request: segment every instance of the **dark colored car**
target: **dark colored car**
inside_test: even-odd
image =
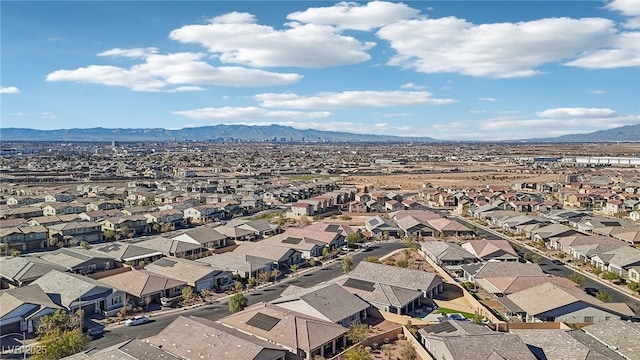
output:
[[[556,265],[563,265],[564,263],[560,260],[553,260],[552,263]]]
[[[592,296],[596,296],[599,292],[599,289],[590,287],[586,287],[585,289],[584,287],[584,291],[588,294]]]
[[[614,284],[619,285],[626,285],[626,279],[620,279],[613,281]]]

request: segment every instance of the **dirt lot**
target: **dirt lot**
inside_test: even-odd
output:
[[[377,188],[385,187],[400,186],[402,190],[409,191],[413,190],[417,191],[422,184],[430,183],[435,186],[476,187],[487,185],[508,186],[518,182],[522,182],[527,181],[536,182],[559,181],[558,174],[537,174],[507,173],[497,172],[469,172],[437,174],[403,175],[351,176],[348,181],[360,184],[372,184]]]

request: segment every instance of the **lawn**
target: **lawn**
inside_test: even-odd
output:
[[[455,313],[459,313],[468,319],[473,319],[475,316],[475,314],[469,313],[451,309],[445,308],[440,308],[435,311],[437,313],[448,314]]]

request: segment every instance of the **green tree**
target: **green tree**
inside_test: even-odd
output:
[[[116,232],[113,230],[105,230],[103,234],[104,238],[107,239],[115,239],[116,235]]]
[[[346,335],[347,339],[353,343],[356,343],[362,341],[367,338],[366,337],[369,330],[369,329],[367,324],[352,324],[349,329]]]
[[[359,233],[350,233],[346,238],[347,243],[350,247],[351,246],[354,244],[362,242],[362,239]]]
[[[76,329],[60,332],[49,332],[39,338],[39,345],[44,349],[42,353],[34,354],[33,358],[36,360],[57,360],[74,354],[84,350],[87,348],[91,340],[89,336],[82,333],[81,329]]]
[[[593,268],[592,273],[598,276],[603,272],[600,268],[596,267],[597,268]]]
[[[343,258],[341,263],[343,271],[346,274],[352,271],[353,269],[354,264],[353,263],[353,259],[351,256],[347,256]]]
[[[401,347],[400,351],[399,358],[403,360],[417,360],[418,358],[417,352],[411,343],[407,342]]]
[[[257,279],[259,284],[264,284],[269,282],[270,276],[270,272],[260,271],[258,273],[258,277]]]
[[[34,355],[34,359],[41,360],[56,360],[73,354],[86,349],[91,339],[82,333],[82,319],[84,315],[84,311],[79,311],[74,314],[69,314],[61,310],[58,310],[52,314],[48,315],[42,317],[39,323],[36,331],[38,335],[40,344],[45,351]]]
[[[11,256],[13,257],[17,257],[21,256],[21,251],[17,250],[15,250],[11,252]]]
[[[612,301],[612,297],[611,296],[608,292],[604,290],[600,290],[596,295],[596,298],[603,302],[610,302]]]
[[[324,247],[322,253],[323,258],[327,259],[330,254],[330,251],[328,247]]]
[[[91,248],[91,245],[86,241],[81,241],[79,245],[82,248],[87,250]]]
[[[404,240],[404,244],[410,251],[414,251],[418,250],[419,246],[419,244],[410,237],[405,237]]]
[[[244,284],[242,282],[238,281],[236,281],[234,285],[234,288],[236,292],[240,292],[240,291],[244,290]]]
[[[542,261],[543,257],[537,254],[536,254],[532,256],[532,259],[531,257],[532,262],[536,263],[540,263]]]
[[[409,319],[404,326],[405,326],[410,333],[415,337],[416,337],[418,333],[418,329],[413,325],[410,319]]]
[[[636,282],[630,281],[627,283],[627,287],[632,291],[637,292],[635,293],[640,293],[640,282]]]
[[[235,293],[229,300],[228,307],[229,305],[229,310],[231,313],[235,313],[243,310],[247,305],[248,301],[246,297],[241,293]]]
[[[586,279],[582,276],[581,276],[574,272],[575,273],[570,274],[567,278],[577,284],[581,287],[582,287],[585,285]]]
[[[248,280],[248,286],[251,288],[253,288],[257,285],[257,281],[255,277],[250,277]]]
[[[315,258],[310,258],[308,261],[309,265],[313,267],[316,266],[316,262],[317,262]]]
[[[365,262],[380,263],[380,261],[379,257],[375,256],[369,256],[365,258],[364,259]]]
[[[194,298],[194,291],[193,287],[189,286],[185,286],[182,290],[181,295],[182,293],[183,301],[184,303],[188,303],[192,301]]]
[[[372,358],[370,352],[362,346],[358,346],[352,348],[348,350],[344,353],[343,358],[345,360],[369,360]]]

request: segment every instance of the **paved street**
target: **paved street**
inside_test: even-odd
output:
[[[640,316],[640,301],[632,298],[626,294],[621,292],[617,289],[583,275],[585,279],[585,283],[584,287],[591,287],[599,289],[605,289],[611,296],[613,302],[622,302],[627,303],[636,314],[636,316]],[[575,271],[566,266],[553,264],[551,259],[543,255],[543,260],[537,264],[545,271],[545,272],[556,276],[567,277]],[[475,225],[477,233],[485,235],[487,239],[498,239],[502,238],[508,240],[514,244],[520,246],[522,255],[527,254],[533,255],[534,252],[526,248],[521,244],[511,240],[506,237],[498,235],[484,229],[477,225],[462,218],[456,217],[457,220],[466,226],[470,228]]]
[[[134,327],[119,326],[108,329],[102,337],[93,341],[90,346],[100,349],[113,345],[130,338],[145,338],[155,335],[180,315],[203,317],[212,320],[217,320],[230,314],[226,303],[208,305],[163,316],[161,315],[152,317],[153,322]],[[250,304],[271,301],[279,297],[281,293],[290,283],[303,287],[309,287],[342,275],[342,269],[340,261],[320,267],[316,270],[302,274],[293,278],[288,278],[270,286],[256,290],[246,295]],[[353,253],[354,265],[369,256],[383,256],[393,251],[405,247],[400,241],[393,242],[375,243],[369,251]]]

